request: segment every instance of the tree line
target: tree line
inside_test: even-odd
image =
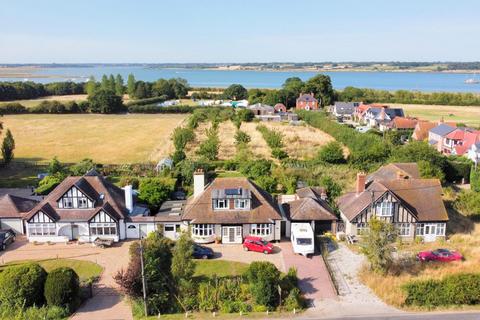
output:
[[[349,86],[343,90],[335,92],[336,100],[339,101],[360,101],[366,103],[371,103],[375,102],[382,103],[424,104],[441,105],[455,105],[476,106],[480,106],[480,95],[472,93],[463,93],[435,92],[429,93],[404,90],[399,90],[392,92],[385,90],[378,90],[372,89],[351,87]]]
[[[18,81],[16,82],[0,82],[0,101],[8,101],[24,99],[33,99],[42,97],[56,95],[64,95],[81,94],[85,93],[85,89],[84,84],[69,81],[67,82],[57,82],[46,84],[37,83],[29,81],[27,82],[22,82]]]

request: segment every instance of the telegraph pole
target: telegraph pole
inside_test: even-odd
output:
[[[145,316],[148,316],[147,307],[146,283],[145,276],[144,266],[143,249],[143,239],[140,239],[140,254],[141,270],[142,284],[143,292],[143,296],[144,308]]]

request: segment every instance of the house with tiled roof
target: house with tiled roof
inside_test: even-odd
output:
[[[400,117],[396,117],[388,124],[388,128],[391,129],[402,131],[410,130],[414,130],[418,122],[418,118]]]
[[[452,154],[455,155],[465,155],[470,147],[474,144],[480,141],[480,132],[469,128],[457,128],[451,132],[444,137],[442,141],[442,153],[448,155]]]
[[[313,93],[307,94],[309,93],[300,93],[299,97],[296,100],[296,109],[301,110],[318,110],[319,108],[319,102],[317,98],[315,98]]]
[[[21,197],[9,194],[6,194],[0,197],[0,221],[1,229],[12,229],[15,233],[20,234],[24,234],[25,230],[23,220],[24,218],[31,209],[37,205],[38,201],[28,198]]]
[[[335,102],[332,108],[332,112],[335,117],[341,118],[352,119],[355,113],[356,109],[360,106],[360,102],[337,102],[339,101]]]
[[[429,131],[437,125],[436,123],[424,120],[419,120],[416,125],[413,132],[412,137],[413,140],[419,141],[423,141],[428,139]]]
[[[97,238],[104,238],[119,241],[127,238],[128,231],[134,228],[142,231],[146,234],[156,228],[152,221],[143,222],[141,218],[150,214],[147,207],[136,203],[136,199],[131,186],[126,186],[123,190],[108,181],[96,172],[92,171],[83,176],[72,176],[65,179],[49,194],[41,201],[28,211],[24,218],[29,241],[46,242],[65,242],[73,240],[84,242],[92,242]],[[140,221],[144,226],[139,225]]]
[[[181,219],[189,224],[194,241],[201,243],[206,243],[221,239],[222,243],[242,243],[245,236],[252,235],[261,237],[268,241],[280,240],[282,216],[277,202],[271,195],[247,178],[242,177],[234,178],[216,178],[210,184],[205,184],[205,176],[203,171],[196,171],[194,175],[194,195],[188,199]]]
[[[333,210],[327,202],[327,195],[325,189],[320,187],[305,187],[296,190],[294,197],[288,201],[283,202],[280,208],[286,220],[286,227],[285,236],[290,237],[290,227],[291,223],[310,223],[315,234],[321,234],[325,232],[335,233],[338,219]]]
[[[361,235],[368,227],[369,221],[374,217],[392,223],[398,231],[399,237],[406,240],[412,240],[417,236],[427,242],[434,241],[445,237],[448,217],[442,198],[442,188],[439,179],[425,179],[407,178],[403,176],[399,176],[393,179],[379,177],[368,182],[365,174],[359,173],[357,177],[356,190],[342,195],[337,202],[343,224],[341,227],[347,235]]]
[[[430,130],[428,136],[428,142],[429,144],[437,149],[437,151],[442,152],[442,146],[444,137],[445,137],[450,133],[456,129],[456,126],[452,126],[452,125],[440,122],[438,125],[431,129]]]
[[[369,183],[375,180],[379,180],[386,181],[384,180],[407,179],[420,179],[420,174],[419,169],[417,163],[392,163],[385,165],[378,169],[378,170],[367,176],[366,182]]]
[[[405,116],[402,108],[375,107],[369,107],[363,116],[363,121],[365,121],[368,126],[373,128],[376,127],[383,131],[389,129],[389,124],[397,117],[403,117]]]

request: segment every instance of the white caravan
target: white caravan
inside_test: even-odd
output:
[[[312,228],[309,223],[291,223],[291,240],[294,252],[295,253],[304,255],[305,257],[310,254],[314,255],[314,233]]]

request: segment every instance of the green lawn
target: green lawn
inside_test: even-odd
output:
[[[196,263],[196,267],[194,276],[201,277],[211,277],[215,275],[219,277],[237,276],[242,274],[248,269],[248,264],[244,263],[224,260],[197,260]]]
[[[99,276],[103,270],[101,266],[95,263],[88,261],[69,259],[51,259],[47,260],[40,260],[36,261],[34,260],[30,260],[16,261],[8,263],[4,266],[0,267],[0,270],[8,266],[17,265],[28,262],[37,262],[48,272],[57,268],[64,267],[69,267],[73,269],[78,275],[81,280],[85,280]]]

